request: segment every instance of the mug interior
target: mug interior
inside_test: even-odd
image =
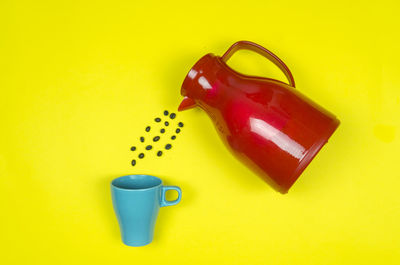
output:
[[[151,188],[156,187],[162,184],[162,180],[158,178],[153,176],[147,175],[127,175],[129,176],[125,176],[117,178],[112,181],[112,185],[115,187],[122,189],[134,190],[147,189]]]

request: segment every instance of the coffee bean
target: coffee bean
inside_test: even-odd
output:
[[[140,137],[140,141],[143,142],[145,141],[145,138],[144,137]]]
[[[147,147],[146,145],[146,150],[151,150],[152,148],[151,144],[150,146],[149,144]]]
[[[174,135],[170,137],[172,138],[170,139],[175,140],[176,138],[176,136]]]
[[[180,129],[178,127],[176,130],[177,135],[179,132],[180,134]]]
[[[153,141],[156,142],[161,139],[159,138],[161,137],[157,136],[153,138]]]
[[[136,160],[132,160],[131,162],[132,166],[135,166],[136,164]]]
[[[167,121],[166,120],[164,124],[166,125],[164,126],[169,126],[169,122]]]
[[[145,155],[142,153],[140,153],[138,157],[141,159],[144,158]]]
[[[133,145],[130,149],[131,151],[135,151],[136,149],[135,145],[134,147]]]
[[[185,125],[181,122],[179,122],[178,125],[179,127],[183,127]]]
[[[157,156],[161,156],[163,152],[162,151],[158,151],[157,154]]]
[[[160,131],[160,133],[164,133],[165,131],[165,129],[163,127]]]
[[[176,115],[175,113],[171,113],[170,116],[171,119],[173,119],[177,116]]]
[[[147,132],[149,132],[151,128],[150,126],[147,126],[145,130]]]
[[[167,144],[165,147],[166,151],[167,150],[171,149],[172,145],[171,144]]]
[[[158,118],[155,118],[156,123],[157,122],[160,122],[161,120],[161,119],[157,117]]]
[[[167,117],[169,113],[166,109],[164,112],[165,117],[166,115]]]

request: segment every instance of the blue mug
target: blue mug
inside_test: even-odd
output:
[[[143,246],[152,242],[155,224],[160,207],[175,205],[181,201],[181,189],[176,186],[162,186],[162,180],[154,176],[146,175],[128,175],[114,179],[111,183],[111,189],[113,205],[119,224],[123,243],[129,246]],[[165,195],[167,190],[174,190],[178,192],[178,199],[171,201],[166,200]]]

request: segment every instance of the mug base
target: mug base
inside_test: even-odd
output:
[[[126,246],[135,247],[140,247],[145,246],[151,243],[153,241],[143,242],[124,242],[123,240],[123,242]]]

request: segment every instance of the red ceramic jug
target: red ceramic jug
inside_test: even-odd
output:
[[[182,85],[181,94],[185,97],[179,107],[179,111],[198,106],[204,110],[213,121],[222,139],[235,156],[254,170],[277,190],[285,194],[340,124],[339,120],[333,115],[295,90],[295,82],[289,69],[276,55],[257,44],[246,41],[239,41],[231,46],[222,57],[208,54],[201,58],[192,68],[187,75]],[[225,63],[238,49],[247,49],[257,52],[271,61],[282,70],[290,84],[268,78],[244,75],[233,70]]]

